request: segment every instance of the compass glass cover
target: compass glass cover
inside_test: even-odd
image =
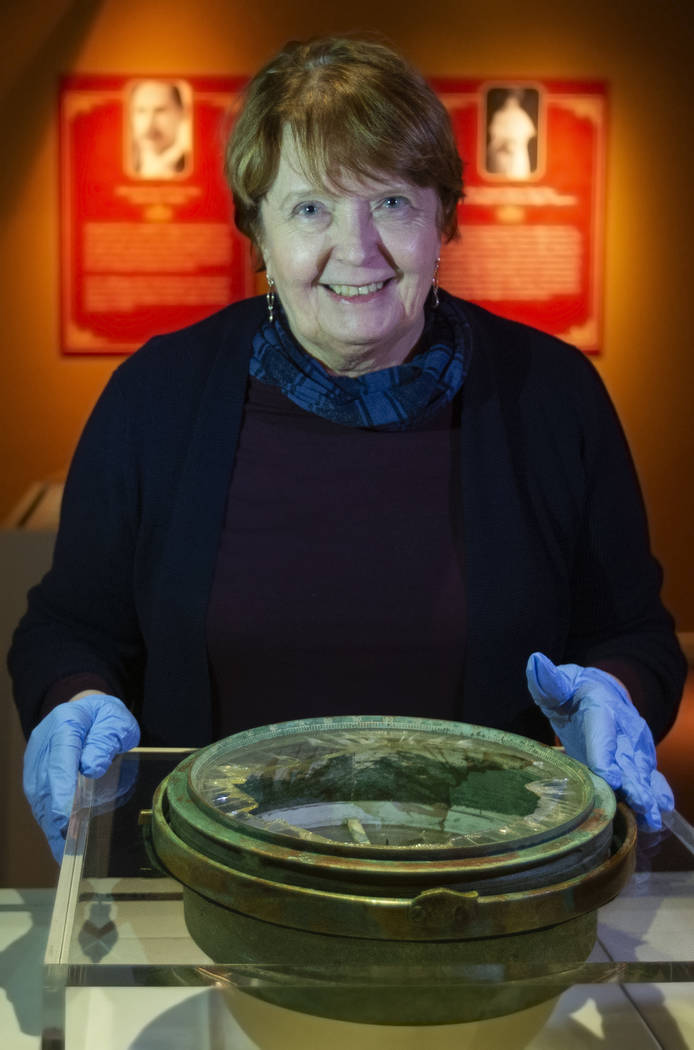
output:
[[[282,724],[240,733],[205,749],[190,770],[190,791],[197,804],[221,821],[265,838],[300,840],[321,851],[336,845],[358,852],[385,849],[488,852],[506,851],[559,837],[582,822],[595,804],[595,781],[587,769],[555,749],[509,734],[458,723],[371,717],[343,717]]]

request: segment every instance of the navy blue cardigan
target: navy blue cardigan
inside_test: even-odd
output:
[[[632,462],[612,405],[592,364],[581,353],[535,330],[502,319],[468,303],[452,300],[472,325],[472,359],[463,390],[460,451],[467,628],[462,707],[464,720],[551,739],[548,726],[528,697],[523,670],[530,652],[540,649],[556,661],[598,665],[621,675],[658,739],[673,724],[686,670],[670,617],[659,600],[661,572],[650,552],[643,506]],[[30,592],[28,611],[17,629],[9,660],[22,725],[27,734],[40,717],[46,693],[56,681],[76,673],[95,674],[131,706],[142,726],[143,743],[191,746],[211,741],[211,697],[205,633],[206,612],[243,409],[251,341],[263,315],[263,298],[237,303],[182,331],[155,338],[116,369],[82,434],[68,477],[53,565],[41,584]]]

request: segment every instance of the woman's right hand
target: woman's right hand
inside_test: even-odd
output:
[[[64,849],[66,832],[79,772],[90,777],[99,777],[103,775],[116,755],[137,746],[140,738],[139,724],[121,700],[104,693],[89,692],[57,706],[33,730],[25,751],[23,785],[34,816],[46,836],[55,859],[61,861]]]

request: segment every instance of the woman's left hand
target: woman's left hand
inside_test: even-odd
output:
[[[530,655],[526,670],[528,686],[532,697],[547,717],[568,754],[584,763],[624,797],[635,813],[640,827],[654,831],[662,827],[660,812],[674,809],[673,794],[664,776],[657,770],[655,746],[650,729],[633,704],[626,689],[618,679],[600,669],[572,664],[555,665],[540,652]]]

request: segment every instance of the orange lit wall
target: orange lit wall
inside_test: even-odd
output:
[[[644,487],[656,549],[666,568],[666,596],[682,631],[694,631],[691,537],[694,510],[692,497],[694,356],[690,347],[692,284],[690,201],[692,196],[691,93],[692,18],[686,4],[671,0],[639,5],[632,0],[586,0],[579,5],[543,0],[518,5],[510,0],[472,4],[459,0],[437,0],[437,4],[352,0],[335,15],[314,0],[253,4],[243,0],[28,0],[4,5],[0,18],[0,99],[2,158],[0,169],[0,269],[3,319],[0,382],[3,415],[0,481],[0,519],[6,515],[32,481],[63,472],[88,411],[118,359],[60,358],[57,347],[57,168],[55,115],[57,76],[63,72],[250,73],[288,38],[352,29],[382,31],[426,73],[447,76],[501,75],[602,78],[610,82],[610,133],[607,209],[605,351],[597,363],[624,421]]]

